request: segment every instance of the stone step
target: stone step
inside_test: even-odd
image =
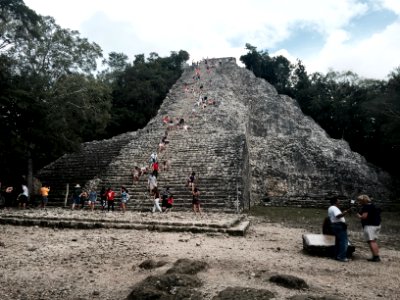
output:
[[[193,214],[180,212],[180,213],[171,212],[162,214],[137,213],[127,212],[123,214],[118,212],[110,213],[106,213],[86,211],[70,211],[51,208],[45,211],[36,211],[25,212],[22,214],[18,211],[0,215],[0,224],[7,224],[23,226],[37,226],[57,228],[91,229],[98,228],[132,229],[137,230],[171,231],[182,232],[204,233],[209,232],[244,236],[249,228],[250,223],[244,215],[227,214],[223,215],[219,214],[205,214],[204,217],[193,218]]]

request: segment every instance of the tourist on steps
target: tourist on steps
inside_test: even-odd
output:
[[[196,176],[195,178],[196,173],[194,172],[193,171],[189,177],[188,177],[187,181],[187,185],[190,189],[190,190],[194,191],[193,190],[195,184]]]
[[[167,200],[167,203],[166,208],[164,212],[166,213],[172,210],[172,208],[174,201],[173,194],[170,194]]]
[[[128,201],[130,197],[127,189],[123,186],[121,188],[121,203],[120,207],[121,207],[123,213],[125,213],[126,209],[126,204]]]
[[[168,199],[170,195],[169,187],[167,186],[164,190],[162,194],[162,199],[161,203],[162,211],[164,211],[165,212],[167,208]]]
[[[142,175],[147,174],[149,169],[147,166],[142,167],[134,166],[133,170],[132,171],[132,179],[133,179],[132,183],[134,186],[135,182],[139,182],[140,179]]]
[[[48,202],[48,197],[50,189],[50,187],[45,184],[43,184],[39,191],[41,196],[41,208],[44,210]]]
[[[154,189],[157,188],[157,180],[155,176],[153,175],[155,174],[150,174],[148,178],[148,190],[150,195],[152,195],[154,193]]]
[[[153,174],[157,179],[159,170],[159,165],[158,161],[155,161],[152,165]]]
[[[106,190],[105,186],[103,186],[100,193],[100,197],[102,210],[104,213],[107,201],[107,198],[106,194],[107,190]]]
[[[151,168],[151,164],[157,161],[157,154],[153,152],[150,156],[149,163],[149,164]]]
[[[91,210],[92,211],[94,211],[96,202],[97,200],[97,192],[93,189],[89,192],[89,196],[88,203]]]
[[[88,194],[84,189],[80,195],[80,208],[83,209],[86,201],[88,200]]]
[[[198,212],[201,216],[200,198],[199,200],[200,193],[197,187],[195,187],[192,192],[193,199],[192,200],[192,208],[194,213],[196,214]]]
[[[81,186],[78,184],[76,184],[73,191],[72,196],[72,210],[74,210],[76,206],[80,205],[80,200],[81,202],[80,196],[82,192]]]
[[[168,171],[170,167],[171,163],[172,162],[168,159],[166,159],[162,161],[161,170],[164,172]]]
[[[134,184],[136,180],[137,183],[138,182],[140,177],[140,168],[138,166],[134,166],[133,170],[132,171],[133,182],[131,183]]]
[[[106,192],[107,207],[107,211],[110,212],[110,206],[113,212],[114,210],[114,204],[115,192],[109,187]]]
[[[152,212],[153,214],[156,210],[159,211],[161,214],[162,210],[159,204],[160,200],[160,194],[156,186],[153,191],[154,196]]]

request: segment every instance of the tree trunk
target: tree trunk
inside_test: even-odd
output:
[[[27,184],[29,192],[29,194],[32,201],[32,197],[34,197],[33,184],[33,161],[31,155],[31,154],[29,151],[28,158],[28,169],[27,180]]]

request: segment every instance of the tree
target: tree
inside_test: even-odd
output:
[[[274,85],[278,92],[281,93],[290,94],[290,83],[291,75],[293,68],[290,62],[286,58],[282,56],[272,57],[269,56],[268,51],[257,51],[255,47],[249,44],[246,44],[246,48],[249,52],[246,54],[241,56],[240,59],[245,65],[248,69],[252,70],[254,74],[258,77],[263,78],[273,85]]]
[[[10,166],[10,162],[15,162],[13,171],[25,173],[23,166],[20,162],[28,162],[28,173],[33,173],[33,157],[39,167],[76,146],[84,139],[93,139],[95,134],[101,132],[105,127],[109,118],[110,100],[110,90],[106,85],[100,82],[96,82],[91,74],[96,68],[96,61],[102,54],[98,45],[80,37],[78,32],[64,29],[57,25],[52,17],[44,17],[36,25],[35,34],[26,39],[22,39],[17,36],[12,40],[12,45],[3,56],[3,66],[8,68],[1,73],[7,80],[5,84],[7,88],[0,92],[0,108],[2,112],[1,127],[6,133],[8,143],[5,148],[13,149],[13,153],[3,150],[5,160],[2,164]]]
[[[33,37],[37,37],[36,24],[41,21],[41,18],[32,10],[27,7],[22,0],[0,0],[0,51],[4,53],[11,49],[18,41],[25,41]]]
[[[368,100],[364,104],[362,108],[365,115],[367,115],[370,126],[373,128],[372,133],[375,138],[372,143],[365,145],[369,152],[371,160],[398,176],[400,175],[400,163],[397,161],[400,154],[400,67],[399,67],[389,74],[389,79],[386,84],[382,84],[376,89],[378,92],[371,94]]]
[[[104,59],[102,63],[103,63],[104,66],[107,66],[107,68],[101,71],[98,75],[99,80],[104,81],[102,82],[107,83],[112,89],[112,87],[119,76],[124,72],[126,68],[130,66],[128,62],[128,57],[127,55],[123,53],[112,52],[110,53],[109,54],[108,59]]]
[[[112,86],[113,106],[111,117],[111,121],[107,129],[108,136],[112,136],[118,134],[129,131],[133,131],[145,126],[152,117],[154,117],[163,100],[172,86],[181,75],[182,71],[182,64],[189,59],[189,55],[184,49],[177,52],[172,51],[170,57],[159,57],[158,53],[152,52],[147,60],[144,54],[135,55],[134,63],[126,67],[124,71],[118,74]]]

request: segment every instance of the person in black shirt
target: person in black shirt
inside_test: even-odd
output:
[[[381,228],[381,224],[380,209],[376,207],[372,202],[371,204],[371,199],[366,195],[360,195],[357,199],[360,205],[361,205],[361,209],[357,215],[357,217],[361,220],[362,228],[363,226],[364,238],[368,244],[373,256],[368,261],[376,262],[380,262],[379,249],[377,242],[377,239]]]

